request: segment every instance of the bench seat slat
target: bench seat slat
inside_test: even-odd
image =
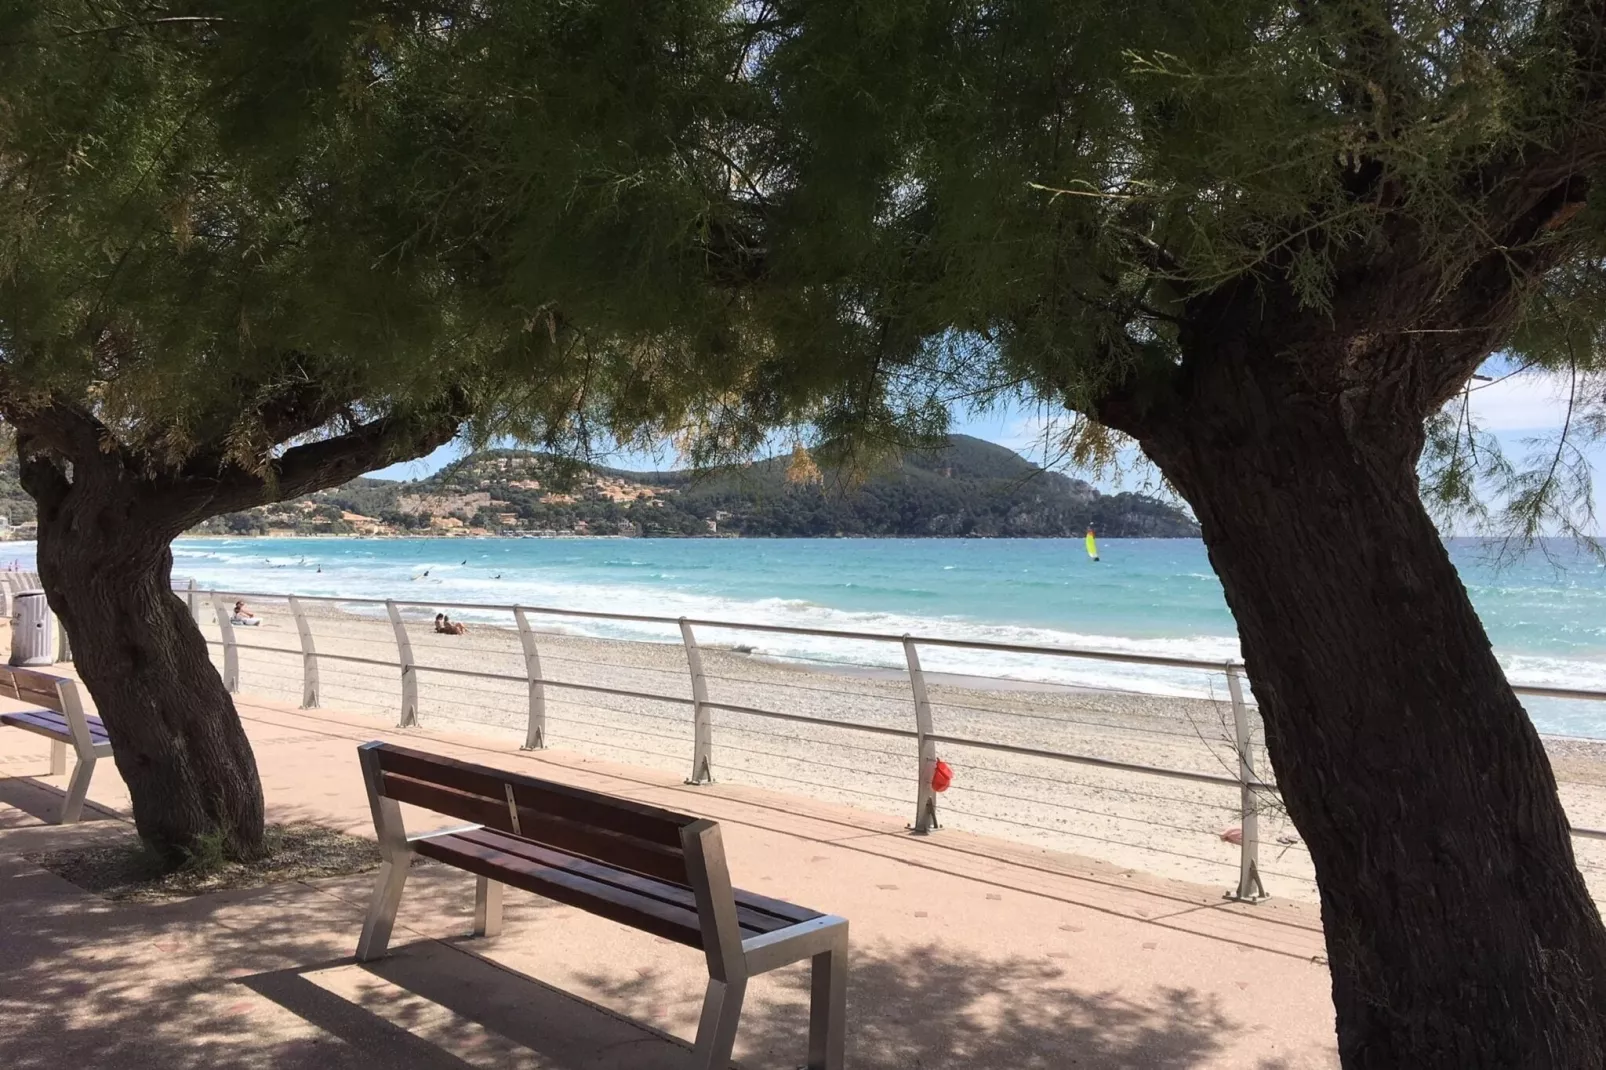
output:
[[[701,930],[696,913],[641,894],[529,859],[512,855],[457,833],[414,841],[412,847],[417,853],[468,871],[572,906],[688,946],[701,949],[703,945]]]
[[[21,727],[58,733],[65,738],[70,738],[71,731],[64,714],[51,710],[37,709],[0,714],[0,723]],[[108,743],[109,737],[100,719],[86,714],[86,722],[92,742],[97,744]]]
[[[679,849],[679,829],[693,821],[693,817],[570,786],[472,764],[391,745],[380,750],[377,757],[382,770],[486,797],[503,798],[506,785],[511,785],[520,804],[551,815]]]
[[[463,839],[634,892],[696,912],[695,892],[683,885],[654,879],[569,854],[523,838],[484,830],[459,833]],[[789,913],[806,915],[802,917],[782,917],[749,904],[747,895],[739,890],[735,893],[739,923],[747,935],[769,933],[821,915],[793,907]]]

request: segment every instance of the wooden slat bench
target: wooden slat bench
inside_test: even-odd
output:
[[[74,748],[77,760],[57,823],[67,824],[79,821],[96,761],[112,754],[111,744],[101,719],[85,712],[79,684],[73,679],[21,668],[0,666],[0,696],[30,704],[30,709],[0,714],[0,725],[15,727],[44,736],[51,741],[51,775],[65,774],[66,749],[69,744]]]
[[[356,954],[363,962],[385,954],[413,853],[476,874],[475,935],[490,936],[500,932],[503,885],[523,889],[705,952],[709,975],[693,1063],[702,1070],[728,1066],[748,978],[808,958],[813,972],[809,1037],[809,1070],[839,1070],[843,1067],[848,921],[731,887],[717,823],[569,786],[374,741],[358,748],[384,859]],[[398,803],[408,803],[473,825],[408,836]]]

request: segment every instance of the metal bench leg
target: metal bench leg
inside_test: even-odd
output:
[[[473,936],[479,937],[495,937],[502,931],[503,906],[503,883],[481,876],[476,879],[475,913]]]
[[[66,767],[67,745],[65,741],[52,739],[50,744],[51,748],[50,757],[50,775],[55,776],[65,775]]]
[[[813,956],[812,967],[808,1070],[843,1070],[845,1063],[845,1027],[847,972],[847,948],[845,943],[839,948]]]
[[[68,786],[67,792],[63,802],[59,823],[64,825],[78,822],[81,818],[90,782],[96,763],[96,758],[80,758],[77,762]]]
[[[404,854],[397,860],[384,862],[378,874],[356,953],[357,961],[366,961],[385,956],[407,874],[410,857]]]
[[[746,979],[727,983],[712,979],[708,983],[691,1066],[698,1070],[727,1070],[730,1062],[746,987]]]

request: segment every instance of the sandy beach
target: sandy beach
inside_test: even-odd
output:
[[[937,797],[940,824],[1097,859],[1122,867],[1226,890],[1236,885],[1240,850],[1222,835],[1242,825],[1238,788],[943,743],[938,753],[955,771],[951,789]],[[913,697],[906,677],[855,666],[776,662],[732,649],[744,642],[740,632],[698,634],[710,702],[830,720],[821,726],[714,709],[712,771],[716,780],[799,794],[914,819],[917,764],[914,741],[850,727],[914,728]],[[1219,776],[1236,772],[1232,717],[1224,677],[1203,681],[1211,700],[934,676],[927,683],[937,735]],[[546,696],[548,747],[690,775],[693,743],[691,688],[686,653],[674,628],[666,626],[662,643],[613,641],[544,630],[537,636]],[[521,644],[513,625],[471,623],[465,636],[434,635],[431,612],[414,610],[404,616],[418,672],[421,723],[473,726],[517,746],[524,738],[530,704]],[[304,603],[319,658],[321,706],[400,711],[396,639],[388,619],[320,603]],[[242,691],[299,703],[303,659],[293,618],[283,602],[253,600],[263,626],[236,629]],[[1576,827],[1606,828],[1606,742],[1552,737],[1546,740],[1570,817]],[[1262,877],[1271,896],[1309,901],[1317,898],[1311,859],[1273,794],[1258,799]],[[1606,902],[1606,841],[1577,840],[1577,858],[1598,902]],[[210,641],[220,637],[210,606],[202,602],[199,622]],[[650,693],[650,699],[565,686]],[[1272,779],[1262,756],[1256,772]],[[465,671],[507,678],[460,676]]]

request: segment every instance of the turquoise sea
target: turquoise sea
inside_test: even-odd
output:
[[[256,539],[181,539],[175,546],[175,575],[234,590],[395,599],[426,604],[510,603],[571,609],[1068,646],[1221,660],[1237,654],[1234,625],[1201,543],[1194,540],[1104,540],[1100,562],[1090,561],[1079,540],[850,540],[438,539]],[[1606,567],[1567,542],[1502,566],[1486,543],[1452,539],[1451,552],[1513,681],[1606,690]],[[1100,663],[931,648],[923,655],[930,669],[1048,682],[1184,693],[1199,691],[1198,674]],[[749,644],[761,655],[878,665],[901,665],[902,652],[895,646],[734,631],[708,635],[707,641]],[[1606,737],[1606,704],[1558,703],[1532,711],[1545,729]],[[579,633],[669,641],[677,637],[663,626],[570,620],[552,622]]]

